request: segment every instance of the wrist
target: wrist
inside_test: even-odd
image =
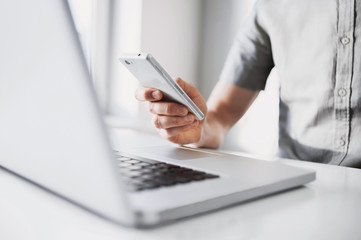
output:
[[[214,149],[220,147],[220,146],[223,141],[225,133],[222,126],[215,116],[212,112],[208,112],[208,113],[202,124],[200,140],[196,143],[192,144],[193,147],[202,148],[212,148]]]

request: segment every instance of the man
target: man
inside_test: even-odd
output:
[[[204,147],[217,148],[221,143],[226,133],[243,115],[265,85],[267,78],[273,66],[277,68],[280,80],[279,155],[282,157],[361,168],[361,18],[361,2],[354,0],[258,0],[250,18],[237,37],[230,51],[220,78],[208,101],[208,110],[203,98],[195,87],[178,78],[177,81],[198,106],[206,115],[205,120],[199,121],[181,104],[161,101],[162,93],[158,90],[141,87],[136,91],[136,99],[149,102],[149,109],[153,116],[154,125],[162,136],[177,144],[192,144],[196,147]]]

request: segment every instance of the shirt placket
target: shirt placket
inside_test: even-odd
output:
[[[335,82],[334,97],[335,124],[334,139],[334,145],[335,153],[332,160],[332,163],[337,164],[341,164],[346,157],[349,145],[351,126],[351,111],[350,107],[351,91],[351,86],[353,70],[354,35],[354,0],[339,0],[337,38],[338,36],[337,49],[337,58]]]

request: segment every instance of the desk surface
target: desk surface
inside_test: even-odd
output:
[[[89,240],[98,239],[106,240],[111,239],[132,239],[136,240],[149,239],[159,240],[164,239],[223,239],[318,239],[361,239],[361,170],[290,160],[280,160],[284,163],[316,170],[318,179],[304,187],[245,203],[207,214],[195,217],[162,227],[148,230],[140,230],[125,228],[102,219],[23,180],[7,172],[0,168],[0,239],[5,240],[12,239],[34,239],[38,240],[47,239],[85,239]],[[138,135],[123,130],[122,135],[127,135],[127,144],[134,142],[145,145],[155,136],[145,134],[140,140]]]

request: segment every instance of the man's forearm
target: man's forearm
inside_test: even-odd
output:
[[[259,91],[250,90],[227,83],[219,82],[213,91],[208,102],[208,112],[203,124],[201,137],[199,142],[193,145],[197,147],[218,148],[221,144],[226,134],[233,125],[242,117],[258,95]]]

